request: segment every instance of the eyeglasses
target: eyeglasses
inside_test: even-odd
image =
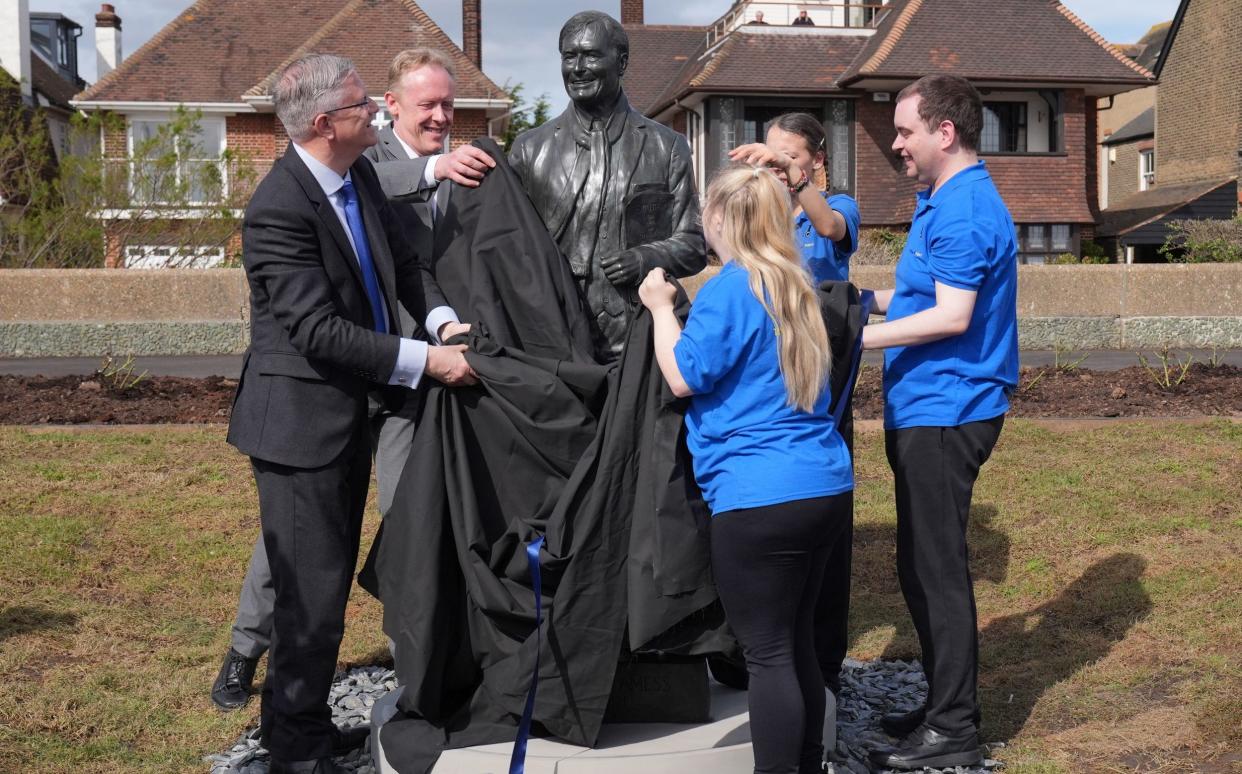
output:
[[[336,112],[366,106],[374,103],[369,97],[357,103],[339,107],[324,111],[323,114],[330,114]]]

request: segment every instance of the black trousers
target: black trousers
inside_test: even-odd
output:
[[[765,507],[724,512],[713,517],[710,530],[712,570],[726,616],[744,652],[749,679],[750,724],[756,774],[807,774],[820,771],[823,753],[822,734],[825,707],[824,684],[815,650],[814,616],[828,558],[848,521],[851,493],[793,501]]]
[[[848,503],[843,506],[845,519],[840,536],[836,541],[828,558],[815,615],[815,647],[825,686],[837,696],[840,692],[840,673],[847,651],[849,640],[848,624],[851,588],[853,532],[853,491],[840,496],[848,498]]]
[[[926,723],[937,730],[953,736],[977,730],[979,715],[977,697],[978,645],[977,618],[966,538],[973,487],[981,466],[986,462],[1000,434],[1004,415],[992,419],[948,427],[917,427],[885,431],[886,453],[894,474],[897,517],[897,566],[899,583],[919,639],[928,686]]]
[[[293,468],[251,458],[260,499],[260,519],[276,597],[267,678],[262,696],[261,727],[265,745],[276,760],[309,760],[331,754],[334,727],[327,702],[344,628],[344,615],[356,563],[371,463],[371,448],[366,428],[363,424],[339,457],[324,467],[312,469]]]

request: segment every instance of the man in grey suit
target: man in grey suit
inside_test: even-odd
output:
[[[496,165],[491,157],[469,144],[445,153],[454,119],[455,79],[452,60],[434,48],[406,49],[395,56],[390,66],[385,102],[394,121],[379,132],[379,141],[363,154],[373,162],[382,187],[394,205],[394,211],[410,225],[417,254],[429,265],[432,257],[436,219],[447,209],[452,186],[440,183],[447,180],[469,187],[477,187],[487,170]],[[390,510],[394,492],[409,453],[419,404],[411,399],[403,405],[373,406],[372,421],[380,511],[383,516]],[[401,307],[401,324],[406,331],[418,330],[416,321]]]
[[[383,189],[393,203],[393,212],[402,223],[419,259],[426,264],[431,258],[435,218],[447,205],[450,186],[439,183],[447,179],[473,188],[495,161],[474,146],[465,146],[451,153],[443,153],[453,122],[454,80],[450,58],[429,48],[401,51],[390,65],[388,90],[384,97],[395,122],[378,133],[379,142],[363,152],[373,163]],[[249,701],[256,664],[270,646],[275,595],[262,534],[254,547],[241,592],[229,648],[212,688],[212,700],[222,711],[240,708]],[[370,394],[368,411],[381,515],[388,512],[410,448],[416,418],[421,406],[421,393],[410,391],[384,391]],[[423,325],[399,302],[396,311],[402,335],[424,337]]]

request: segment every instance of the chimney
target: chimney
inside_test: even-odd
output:
[[[113,4],[103,3],[100,12],[95,15],[96,24],[95,31],[97,71],[97,80],[102,78],[118,66],[122,58],[121,35],[121,19],[115,12]]]
[[[4,0],[0,5],[0,66],[19,82],[21,95],[26,102],[30,102],[32,98],[31,83],[31,58],[29,0]]]
[[[644,25],[644,0],[621,0],[621,23],[624,25]]]
[[[463,40],[462,49],[467,58],[481,70],[481,0],[463,0],[462,6],[463,30]]]

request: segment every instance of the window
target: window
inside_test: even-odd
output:
[[[1070,224],[1022,224],[1016,227],[1019,239],[1019,263],[1031,265],[1045,264],[1052,258],[1063,253],[1072,253],[1076,252],[1074,227]]]
[[[738,144],[765,142],[767,126],[774,119],[783,114],[800,110],[815,113],[813,109],[796,107],[755,105],[747,105],[744,110],[743,127],[743,136],[738,140]]]
[[[980,139],[980,151],[995,153],[1027,153],[1027,104],[1023,102],[983,102],[983,124]]]
[[[124,268],[140,269],[181,268],[216,268],[224,263],[224,248],[220,246],[204,246],[194,247],[155,245],[126,245],[124,255]]]
[[[1144,191],[1154,187],[1156,183],[1156,174],[1155,153],[1154,149],[1140,151],[1139,157],[1140,161],[1139,168],[1139,190]]]
[[[51,20],[31,20],[30,27],[30,41],[32,46],[40,51],[50,61],[54,61],[56,57],[56,52],[53,40],[56,33],[56,25]]]
[[[226,168],[220,159],[225,147],[225,123],[223,118],[201,118],[191,133],[175,137],[168,119],[131,119],[129,123],[130,171],[130,193],[137,204],[208,204],[218,202],[227,194]]]
[[[58,33],[59,43],[57,51],[58,55],[57,62],[62,68],[67,68],[71,66],[70,53],[76,46],[76,40],[72,34],[70,28],[65,25],[58,26]]]

